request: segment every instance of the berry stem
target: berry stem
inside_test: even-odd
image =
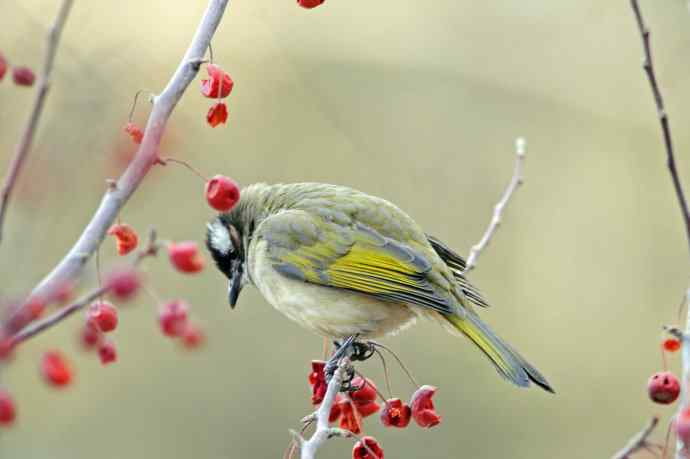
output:
[[[163,157],[158,159],[158,163],[164,166],[169,162],[181,165],[185,167],[199,177],[205,182],[207,182],[210,180],[206,177],[189,163],[185,161],[170,157]]]

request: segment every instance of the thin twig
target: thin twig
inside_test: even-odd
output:
[[[196,76],[209,43],[219,24],[229,0],[210,0],[190,45],[176,71],[160,95],[155,97],[142,142],[136,154],[114,187],[110,187],[106,192],[99,207],[75,244],[60,262],[34,289],[31,296],[49,298],[56,289],[79,276],[85,264],[101,243],[108,229],[115,220],[120,210],[135,191],[150,169],[157,161],[160,142],[170,115],[186,89]]]
[[[645,426],[642,430],[633,436],[628,442],[625,447],[613,455],[611,459],[629,459],[630,455],[641,450],[649,448],[652,445],[648,442],[648,438],[656,427],[659,421],[658,417],[654,416]]]
[[[30,115],[24,128],[20,142],[17,146],[11,163],[5,176],[0,195],[0,242],[2,238],[3,226],[11,194],[14,188],[30,150],[50,86],[50,80],[61,34],[72,5],[73,0],[63,0],[56,17],[47,34],[47,41],[43,65]]]
[[[690,249],[690,213],[687,202],[679,176],[676,167],[671,133],[668,115],[666,111],[662,94],[659,87],[655,72],[652,55],[650,39],[650,31],[645,23],[637,0],[631,0],[631,5],[635,15],[644,51],[643,68],[647,76],[653,94],[658,116],[660,123],[667,156],[667,164],[684,221],[689,251]]]
[[[681,212],[683,217],[688,246],[690,250],[690,213],[682,185],[676,167],[670,126],[664,103],[655,72],[650,41],[650,31],[644,21],[638,0],[629,0],[634,13],[641,38],[644,56],[643,65],[654,99],[661,128],[667,160],[667,164]],[[687,408],[690,398],[688,393],[690,373],[690,340],[686,338],[682,340],[682,359],[683,375],[681,383],[681,402],[678,409],[678,414]],[[676,449],[676,458],[685,458],[685,445],[678,439]],[[685,337],[690,336],[690,311],[688,311],[686,326]],[[690,288],[686,293],[686,297],[690,300]]]
[[[515,191],[523,182],[523,166],[526,153],[526,143],[524,138],[518,138],[516,141],[516,157],[513,175],[499,202],[495,205],[493,215],[489,225],[479,242],[471,248],[463,273],[467,273],[475,267],[478,258],[481,253],[489,243],[500,225],[502,220],[502,214],[504,210]]]
[[[39,321],[32,322],[17,333],[12,336],[11,340],[13,347],[18,344],[59,323],[76,312],[82,309],[109,291],[111,287],[109,285],[101,286],[99,282],[99,287],[86,295],[79,300],[60,309],[51,315]],[[152,229],[149,240],[145,248],[139,251],[132,261],[131,265],[133,268],[137,267],[144,258],[156,255],[159,247],[156,238],[156,233]]]

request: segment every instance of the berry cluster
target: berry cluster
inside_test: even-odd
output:
[[[358,375],[349,383],[353,390],[337,394],[329,415],[329,422],[333,423],[338,422],[340,428],[357,435],[362,432],[362,420],[378,412],[381,424],[387,427],[406,428],[412,419],[421,428],[430,428],[439,424],[442,419],[437,413],[432,399],[438,388],[427,385],[419,387],[412,395],[409,403],[405,403],[399,398],[384,398],[381,394],[372,380]],[[327,389],[325,370],[326,362],[317,360],[311,362],[311,371],[307,377],[312,390],[311,399],[312,405],[319,405],[323,402]],[[355,446],[352,453],[354,459],[383,459],[383,450],[374,437],[363,437]],[[380,398],[381,404],[376,402]]]

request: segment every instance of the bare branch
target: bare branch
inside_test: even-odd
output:
[[[14,346],[61,322],[65,319],[86,306],[109,291],[111,287],[107,285],[98,288],[87,294],[79,300],[60,309],[51,315],[42,320],[31,323],[12,336],[11,341]],[[156,233],[153,229],[149,235],[149,240],[146,246],[138,252],[131,263],[132,267],[137,267],[144,258],[157,255],[159,245],[156,239]]]
[[[174,108],[188,86],[195,77],[211,39],[220,22],[229,0],[210,0],[206,10],[188,49],[174,74],[160,95],[155,97],[151,113],[147,124],[142,142],[135,156],[115,185],[107,190],[97,210],[73,247],[53,270],[33,290],[31,297],[48,298],[62,285],[80,275],[85,264],[98,248],[105,236],[107,230],[115,220],[119,212],[157,160],[159,147],[167,122]]]
[[[656,76],[653,63],[650,39],[650,31],[645,23],[637,0],[630,0],[631,6],[635,16],[642,43],[644,55],[643,68],[647,76],[653,95],[661,128],[667,159],[667,164],[684,222],[688,246],[690,250],[690,214],[682,185],[676,167],[670,126],[663,99]],[[690,340],[682,339],[682,355],[683,377],[681,383],[682,399],[678,409],[679,413],[687,408],[690,398],[688,393],[690,373]],[[681,441],[677,441],[676,458],[686,458],[685,448]],[[687,318],[686,330],[683,336],[687,337],[690,333],[690,309]],[[686,297],[690,300],[690,289],[688,289]]]
[[[660,123],[667,156],[667,164],[682,214],[686,231],[687,241],[690,250],[690,215],[687,202],[679,176],[676,167],[672,140],[669,121],[666,111],[663,98],[657,80],[654,68],[650,40],[650,31],[645,23],[637,0],[631,0],[631,5],[635,15],[644,50],[643,68],[647,76],[653,94],[658,116]]]
[[[72,5],[73,0],[63,0],[58,13],[48,33],[43,68],[39,78],[38,87],[29,118],[24,128],[20,142],[16,148],[12,161],[5,176],[0,194],[0,242],[2,238],[3,225],[10,197],[31,148],[32,143],[50,86],[50,80],[61,34]]]
[[[344,357],[340,361],[328,385],[326,393],[322,402],[317,411],[310,418],[316,418],[316,429],[310,439],[301,441],[300,447],[301,455],[301,459],[314,459],[317,451],[328,439],[333,437],[335,432],[329,425],[329,418],[331,410],[345,377],[347,368],[350,364],[350,358]]]
[[[612,456],[612,459],[628,459],[633,454],[641,450],[649,448],[651,446],[647,439],[652,433],[658,424],[659,420],[656,416],[651,419],[643,429],[632,437],[623,449],[622,449]]]
[[[480,241],[471,248],[463,273],[467,273],[475,267],[478,258],[481,253],[489,243],[500,225],[502,220],[502,214],[504,210],[516,189],[523,183],[523,166],[526,153],[526,143],[524,138],[518,138],[516,141],[516,157],[513,175],[499,202],[495,205],[493,216],[491,221]]]

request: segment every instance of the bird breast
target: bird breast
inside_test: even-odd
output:
[[[304,327],[321,335],[333,338],[344,338],[358,333],[365,338],[371,338],[394,334],[413,323],[418,313],[416,308],[400,303],[382,301],[363,294],[339,288],[322,286],[288,278],[275,270],[267,255],[266,242],[260,240],[251,246],[248,261],[252,281],[269,303],[289,318]]]

